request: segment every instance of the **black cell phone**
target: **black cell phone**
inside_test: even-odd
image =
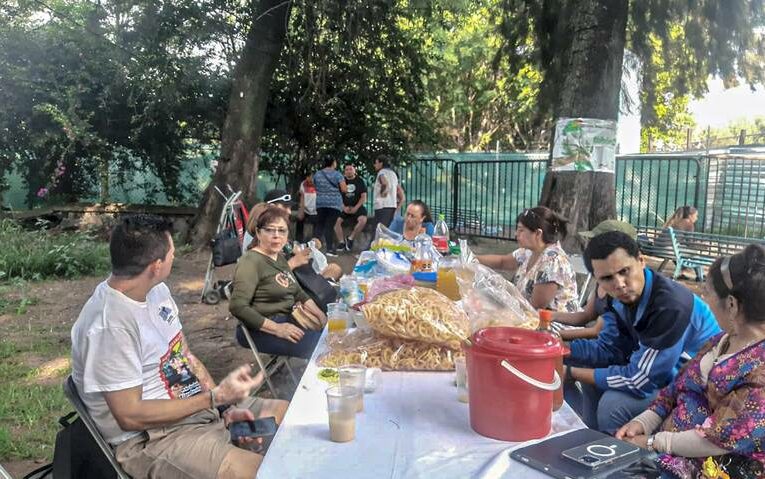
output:
[[[277,424],[274,417],[268,417],[250,421],[240,421],[229,424],[229,428],[232,442],[237,443],[241,438],[248,437],[260,437],[273,436],[276,432],[277,428]]]

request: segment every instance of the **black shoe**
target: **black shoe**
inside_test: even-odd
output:
[[[352,239],[346,238],[345,243],[345,250],[349,252],[351,252],[353,248],[354,240]]]

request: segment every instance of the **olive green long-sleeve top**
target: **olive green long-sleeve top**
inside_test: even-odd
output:
[[[251,329],[259,330],[266,319],[278,315],[290,314],[297,301],[301,303],[309,299],[308,295],[302,290],[283,255],[279,254],[276,261],[255,250],[248,250],[239,260],[235,271],[231,298],[229,304],[229,309],[231,313]]]

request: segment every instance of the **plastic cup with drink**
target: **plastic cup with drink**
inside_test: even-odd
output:
[[[340,386],[344,387],[355,388],[358,392],[356,402],[356,411],[359,412],[363,411],[364,407],[364,391],[366,383],[366,367],[359,364],[352,364],[339,367],[338,370]]]
[[[355,438],[356,424],[355,420],[358,394],[358,390],[356,388],[341,386],[330,387],[326,392],[328,409],[328,416],[330,435],[330,440],[334,442],[347,442],[351,441]]]

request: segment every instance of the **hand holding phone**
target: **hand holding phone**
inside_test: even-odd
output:
[[[258,438],[272,436],[276,433],[277,425],[274,417],[267,417],[249,421],[240,421],[234,422],[229,425],[229,429],[231,436],[231,441],[235,444],[239,444],[242,438]]]

